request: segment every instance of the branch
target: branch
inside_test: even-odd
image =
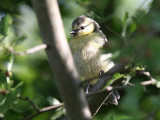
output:
[[[106,91],[110,91],[122,89],[130,87],[136,87],[132,84],[131,83],[127,84],[127,86],[108,86],[104,89],[102,89],[98,91],[93,92],[89,92],[87,95],[86,93],[86,97],[90,97],[104,92]],[[142,86],[153,85],[156,81],[157,80],[153,78],[153,79],[146,81],[140,82],[141,87]]]
[[[90,92],[87,94],[85,95],[88,97],[98,94],[105,91],[109,91],[121,89],[128,87],[135,87],[134,84],[128,83],[127,86],[108,86],[104,89],[98,90],[100,91]],[[157,79],[152,78],[152,79],[146,81],[140,82],[140,85],[143,86],[151,85],[155,84],[156,80]]]
[[[109,97],[109,96],[111,93],[111,91],[104,91],[102,92],[101,92],[95,96],[87,96],[87,100],[92,114],[94,116],[98,111],[103,104]],[[100,76],[99,80],[93,87],[90,91],[92,93],[98,91],[104,87],[105,87],[106,84],[109,79],[111,79],[114,74],[120,72],[120,73],[124,71],[125,69],[124,67],[126,66],[123,64],[119,64],[117,65],[116,65],[101,77]],[[119,85],[122,81],[122,79],[118,79],[120,80],[114,82],[112,85],[113,86],[118,86],[118,83]]]
[[[155,84],[156,83],[156,79],[155,79],[151,76],[150,72],[148,72],[143,70],[139,71],[141,70],[137,70],[136,73],[136,74],[145,76],[146,77],[150,79],[151,80],[141,82],[141,85],[145,86],[148,85]]]
[[[40,111],[37,105],[27,97],[24,98],[20,96],[18,98],[22,100],[28,101],[33,107],[37,112],[41,112]]]
[[[37,112],[23,119],[24,120],[30,120],[35,117],[41,114],[42,113],[47,112],[54,109],[64,106],[64,103],[61,103],[58,105],[51,106],[45,107],[41,109],[39,109],[37,105],[27,97],[24,98],[24,97],[19,96],[18,98],[22,100],[24,100],[31,104],[33,107]]]
[[[109,92],[110,91],[121,89],[128,87],[134,87],[132,86],[108,86],[104,89],[102,89],[98,91],[93,92],[89,92],[89,93],[85,95],[88,97],[90,97],[107,91]]]
[[[64,30],[63,25],[58,6],[57,0],[32,0],[33,5],[35,9],[37,16],[42,37],[45,44],[47,44],[48,48],[46,51],[51,69],[54,74],[56,83],[58,87],[66,108],[67,116],[72,120],[90,120],[91,118],[91,114],[89,110],[85,96],[83,89],[79,87],[80,81],[76,68],[74,64],[73,58],[67,42]]]
[[[99,94],[99,95],[91,97],[87,97],[87,99],[89,103],[90,108],[92,115],[95,115],[96,113],[100,108],[103,104],[105,100],[107,100],[110,95],[111,91],[104,91]],[[95,93],[94,92],[99,90],[104,87],[104,86],[107,82],[107,80],[111,79],[114,73],[121,72],[124,70],[124,66],[126,65],[123,64],[119,64],[121,65],[117,65],[101,77],[97,84],[92,88],[90,92],[93,93],[91,92]],[[151,77],[150,76],[150,80],[148,81],[143,82],[140,84],[144,85],[148,85],[153,84],[155,83],[155,79]],[[129,41],[131,41],[131,40],[134,36],[136,32],[136,31],[130,36]],[[113,84],[117,85],[122,82],[121,81],[120,79],[119,81],[116,81],[118,82]],[[147,74],[146,72],[142,74]],[[87,81],[89,81],[93,80],[91,79],[89,80]]]
[[[90,91],[91,92],[92,92],[102,89],[106,84],[108,80],[110,80],[115,73],[121,73],[126,69],[124,68],[125,66],[126,65],[121,63],[116,65],[103,75],[99,78],[99,80]]]
[[[14,51],[12,48],[7,48],[7,50],[11,53],[15,55],[21,55],[32,54],[41,50],[43,50],[47,48],[47,45],[45,44],[41,44],[43,45],[39,45],[29,49],[25,51],[19,52]]]
[[[111,76],[112,77],[116,72],[117,71],[118,72],[120,68],[121,70],[121,67],[119,67],[123,64],[119,64],[117,65],[111,69],[107,72],[101,75],[99,75],[95,77],[88,79],[84,79],[86,80],[82,81],[80,85],[82,85],[89,82],[93,81],[98,78],[99,79],[102,77],[106,77]],[[115,72],[115,73],[112,72],[116,71]],[[99,88],[98,87],[98,89],[99,89]]]
[[[102,96],[106,97],[105,101],[109,99],[109,95],[110,96],[112,91],[115,90],[123,89],[125,88],[132,87],[136,87],[132,84],[130,83],[126,84],[130,86],[108,86],[104,89],[100,89],[100,90],[94,92],[90,92],[87,94],[86,95],[86,96],[89,100],[90,96],[92,99],[95,98],[101,99],[103,97],[100,95],[104,95]],[[44,107],[46,108],[39,109],[37,105],[36,107],[36,104],[28,98],[29,97],[24,98],[20,96],[20,97],[17,98],[28,101],[33,107],[37,112],[23,119],[24,120],[29,120],[41,114],[42,113],[58,108],[64,106],[64,103],[60,103],[59,105]],[[151,80],[141,82],[140,85],[143,86],[151,85],[155,83],[157,81],[153,78],[151,78]],[[148,77],[151,77],[149,72],[143,71],[138,71],[139,75],[144,75]],[[112,71],[109,72],[108,75],[104,75],[107,76],[113,74],[112,72],[117,72],[113,70],[117,70],[119,70],[117,71],[121,72],[123,71],[119,71],[121,69],[114,69],[117,68],[120,65],[116,66],[115,68],[114,67]],[[100,107],[99,107],[96,112],[98,111]],[[115,85],[115,84],[116,83],[112,84]],[[95,106],[97,103],[96,101],[96,103]],[[66,117],[65,119],[67,119]]]
[[[64,104],[62,103],[58,104],[60,105],[49,106],[41,109],[35,113],[23,119],[24,120],[30,120],[35,117],[45,112],[47,112],[60,107],[64,106]]]
[[[141,82],[141,85],[145,86],[153,84],[155,84],[156,80],[153,78],[149,79],[151,80]]]
[[[93,116],[96,114],[105,101],[109,99],[110,93],[111,95],[112,90],[116,89],[120,89],[125,87],[127,86],[118,86],[118,85],[123,82],[121,81],[124,79],[120,79],[112,84],[112,86],[105,89],[106,90],[101,90],[106,84],[109,79],[111,79],[114,74],[120,72],[120,73],[123,72],[128,72],[125,69],[125,64],[119,64],[115,66],[110,70],[102,76],[100,78],[98,82],[93,87],[90,91],[90,93],[86,95],[87,97],[88,102],[90,107],[91,112]],[[154,84],[155,84],[156,80],[151,76],[149,72],[143,71],[135,71],[140,75],[144,75],[150,79],[151,80],[141,82],[140,84],[143,86]],[[133,86],[132,83],[131,85]]]

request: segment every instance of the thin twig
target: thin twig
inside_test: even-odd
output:
[[[90,92],[95,92],[100,90],[105,87],[106,84],[109,79],[111,79],[114,74],[120,72],[118,73],[122,73],[126,70],[125,68],[125,64],[121,64],[123,63],[119,64],[116,65],[112,68],[106,73],[105,72],[104,76],[100,77],[98,81],[93,87],[94,88],[91,88]],[[87,99],[88,103],[93,117],[98,111],[103,104],[109,97],[110,96],[112,91],[108,91],[106,92],[106,91],[99,94],[95,95],[97,96],[87,97]],[[122,79],[120,79],[116,81],[111,85],[114,86],[118,86],[122,81]]]
[[[90,97],[101,93],[107,91],[109,91],[121,89],[131,87],[136,87],[132,84],[133,85],[128,84],[130,85],[126,84],[129,86],[108,86],[104,89],[99,90],[94,92],[88,92],[90,93],[86,94],[86,97]],[[140,85],[145,86],[154,84],[156,81],[153,77],[151,80],[141,82]]]
[[[29,102],[36,110],[37,112],[23,119],[24,120],[30,120],[35,117],[41,114],[42,113],[58,108],[64,106],[64,103],[60,103],[59,105],[51,106],[50,106],[40,109],[28,98],[19,97],[19,99],[25,100]],[[107,91],[109,92],[115,90],[122,89],[130,87],[135,87],[133,84],[129,85],[131,84],[127,84],[130,86],[108,86],[104,89],[98,90],[99,91],[89,92],[90,93],[86,94],[86,97],[90,97],[95,96],[99,94],[103,93]],[[155,79],[151,77],[151,80],[141,82],[140,85],[145,86],[154,84],[156,81]],[[149,75],[147,72],[144,71],[143,73],[147,73],[146,76],[150,76]],[[143,72],[139,72],[141,73]],[[109,96],[109,93],[108,94]]]
[[[15,55],[21,55],[32,54],[41,50],[43,50],[47,48],[47,45],[46,44],[43,44],[36,46],[27,50],[21,52],[17,52],[15,51],[11,48],[7,48],[7,50],[11,53]]]
[[[95,92],[90,92],[87,94],[85,95],[88,97],[90,97],[101,93],[106,91],[110,91],[114,90],[121,89],[128,87],[133,87],[131,86],[114,86],[116,87],[110,86],[108,86],[104,89],[102,89]]]
[[[108,71],[102,75],[100,77],[98,81],[93,87],[93,88],[89,91],[94,92],[103,88],[104,88],[107,82],[107,81],[111,79],[115,73],[121,73],[126,70],[125,68],[125,64],[121,63],[120,63],[118,64],[117,64]]]
[[[64,106],[64,103],[61,103],[58,105],[51,106],[45,107],[41,109],[39,109],[39,107],[32,101],[27,97],[23,97],[19,96],[18,98],[22,100],[24,100],[30,103],[37,112],[33,114],[28,116],[29,117],[27,117],[22,120],[30,120],[35,117],[42,113],[55,109],[60,107]]]
[[[148,81],[144,81],[140,83],[140,84],[144,86],[154,84],[156,83],[156,79],[155,79],[151,76],[150,72],[142,70],[140,71],[136,71],[138,75],[142,75],[148,77],[150,79]]]
[[[22,100],[24,100],[30,103],[37,112],[40,112],[40,110],[38,106],[32,101],[27,97],[23,97],[19,96],[18,98]]]
[[[39,113],[38,111],[35,113],[23,119],[24,120],[30,120],[35,117],[41,114],[42,113],[55,109],[60,107],[64,106],[64,103],[60,103],[59,105],[50,106],[40,109]]]
[[[155,84],[156,80],[157,79],[151,78],[150,80],[141,82],[140,84],[144,86],[148,85]]]

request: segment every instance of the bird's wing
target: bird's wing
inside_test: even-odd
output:
[[[102,31],[100,30],[98,31],[101,36],[103,37],[105,43],[105,45],[108,41],[106,37]]]

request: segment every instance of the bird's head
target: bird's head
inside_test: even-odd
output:
[[[73,31],[69,32],[75,36],[81,37],[92,33],[93,32],[94,32],[98,31],[100,27],[96,21],[92,20],[92,19],[87,17],[83,15],[81,16],[80,16],[73,21],[72,26],[72,30]]]

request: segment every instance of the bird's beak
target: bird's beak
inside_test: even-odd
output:
[[[76,30],[75,32],[74,30],[69,33],[71,34],[76,34]]]

